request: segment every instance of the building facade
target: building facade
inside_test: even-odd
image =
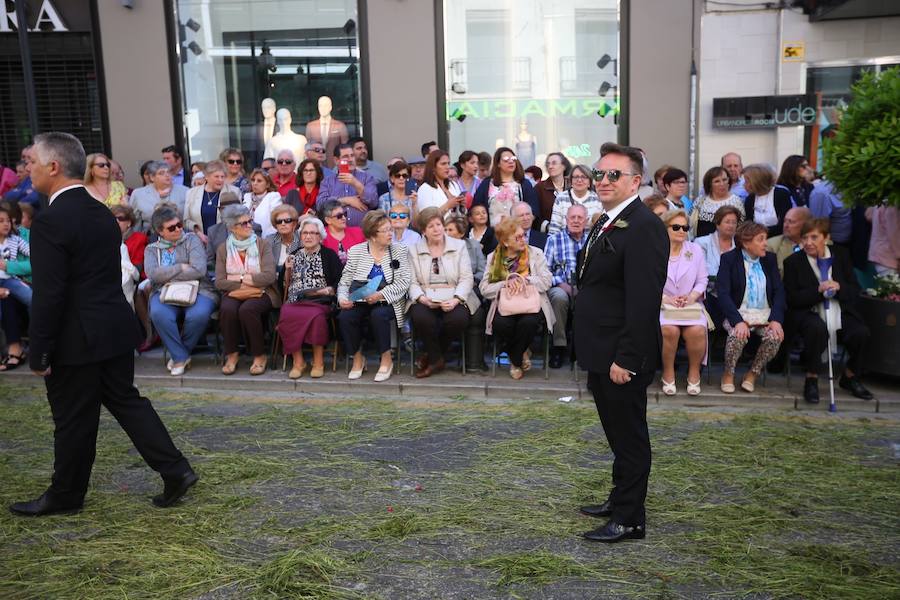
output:
[[[211,160],[225,147],[241,147],[251,167],[277,147],[295,148],[324,131],[335,142],[357,134],[366,137],[376,160],[417,154],[421,143],[435,139],[455,157],[463,149],[513,148],[524,162],[542,165],[547,151],[562,150],[575,162],[593,163],[603,141],[616,140],[644,148],[653,167],[666,162],[692,171],[695,181],[727,151],[739,151],[746,162],[778,162],[790,153],[817,155],[819,138],[835,120],[835,109],[849,98],[849,87],[861,72],[900,63],[900,17],[872,12],[871,4],[852,0],[784,2],[782,9],[740,0],[724,3],[699,0],[189,0],[19,0],[25,3],[39,129],[66,129],[82,137],[89,151],[107,151],[125,167],[129,185],[137,183],[137,167],[173,141],[185,148],[191,161]],[[11,162],[31,136],[13,1],[5,0],[7,17],[0,28],[0,91],[7,101],[0,122],[0,161]],[[803,96],[798,124],[764,122],[768,107],[792,101],[788,96]],[[761,119],[744,118],[756,107],[762,102]],[[832,7],[823,19],[820,6]]]

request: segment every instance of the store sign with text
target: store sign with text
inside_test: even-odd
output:
[[[77,31],[91,31],[91,19],[89,2],[74,0],[17,0],[25,3],[25,19],[29,32],[50,33],[59,33]],[[11,0],[4,0],[4,10],[0,18],[0,33],[15,33],[18,28],[15,2]]]
[[[783,95],[781,96],[766,96],[723,98],[714,98],[713,103],[713,124],[714,128],[731,129],[769,128],[793,126],[809,126],[815,124],[817,115],[815,95]]]
[[[568,116],[576,118],[599,117],[618,114],[619,108],[617,101],[600,98],[566,98],[562,99],[491,99],[448,102],[446,106],[447,119],[458,119],[461,115],[473,119],[519,119],[529,117],[555,118]]]

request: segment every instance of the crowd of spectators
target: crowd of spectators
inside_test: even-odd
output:
[[[237,371],[242,351],[250,357],[249,373],[257,376],[267,370],[268,338],[277,334],[284,354],[293,357],[289,378],[324,376],[324,350],[336,337],[351,361],[349,379],[359,379],[367,369],[364,346],[370,342],[381,358],[374,379],[383,382],[394,373],[392,348],[402,344],[422,346],[414,365],[417,378],[445,370],[451,344],[464,339],[468,370],[484,369],[484,334],[492,335],[508,359],[510,377],[520,380],[531,367],[531,343],[544,331],[550,338],[552,369],[573,360],[570,317],[577,294],[576,264],[591,228],[604,209],[593,188],[599,176],[589,165],[574,164],[561,151],[548,154],[542,168],[522,165],[511,148],[499,147],[492,155],[467,149],[455,160],[434,142],[423,143],[420,156],[392,158],[383,165],[371,159],[365,139],[355,138],[336,148],[329,168],[322,143],[308,143],[303,157],[285,149],[248,170],[244,151],[229,147],[210,160],[186,166],[181,149],[171,145],[139,169],[143,186],[127,190],[121,166],[102,153],[89,154],[83,184],[97,200],[109,206],[122,234],[122,287],[145,334],[139,353],[163,343],[171,375],[180,375],[191,366],[191,355],[215,317],[223,339],[225,376]],[[659,312],[663,339],[661,384],[664,395],[677,394],[676,355],[683,341],[687,359],[686,393],[700,395],[701,369],[709,361],[711,336],[725,334],[722,392],[751,391],[764,368],[778,369],[794,345],[800,348],[806,401],[818,402],[817,378],[829,336],[849,353],[839,384],[861,398],[872,398],[860,380],[869,332],[856,305],[860,290],[857,273],[897,274],[900,257],[900,217],[896,208],[881,206],[862,211],[845,206],[832,184],[817,177],[804,156],[787,156],[778,173],[766,164],[743,165],[739,154],[729,153],[703,175],[700,195],[688,197],[688,174],[667,164],[650,174],[646,159],[641,199],[666,225],[670,240],[668,275]],[[0,322],[7,346],[0,370],[14,369],[25,361],[24,330],[31,301],[29,235],[32,220],[46,202],[30,185],[31,148],[24,148],[15,170],[4,168],[0,180]],[[735,373],[739,359],[754,338],[750,368],[736,386]],[[190,300],[172,300],[175,289],[190,291]],[[311,349],[309,365],[303,347]]]

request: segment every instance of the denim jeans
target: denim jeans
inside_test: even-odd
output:
[[[10,291],[10,296],[15,299],[28,308],[29,312],[31,308],[33,292],[31,287],[21,280],[15,277],[11,277],[7,279],[0,279],[0,287],[4,287]]]
[[[185,362],[190,356],[193,349],[206,330],[210,316],[215,309],[215,302],[199,293],[194,304],[188,307],[181,307],[162,303],[159,298],[159,293],[154,293],[150,300],[150,317],[173,361],[178,363]],[[178,318],[183,315],[184,322],[180,333],[178,326]]]

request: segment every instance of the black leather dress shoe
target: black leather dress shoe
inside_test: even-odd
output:
[[[82,511],[82,504],[62,504],[51,500],[46,493],[34,500],[14,503],[9,506],[9,510],[14,514],[22,516],[41,516],[57,514],[74,514]]]
[[[161,508],[170,506],[186,494],[189,488],[195,485],[199,478],[193,470],[190,470],[179,478],[171,479],[164,479],[164,490],[162,494],[153,497],[152,501],[154,505]]]
[[[599,505],[588,505],[580,507],[579,511],[585,515],[593,517],[607,517],[611,516],[613,508],[611,502],[608,500]]]
[[[850,378],[845,375],[839,379],[839,386],[843,389],[850,391],[853,396],[865,400],[870,400],[874,397],[870,391],[866,389],[860,381],[858,377],[854,377]]]
[[[805,378],[803,393],[804,401],[810,404],[819,404],[820,398],[818,388],[818,378]]]
[[[613,543],[629,539],[645,539],[645,525],[627,526],[609,520],[604,526],[584,533],[583,537],[588,540],[609,543]]]

